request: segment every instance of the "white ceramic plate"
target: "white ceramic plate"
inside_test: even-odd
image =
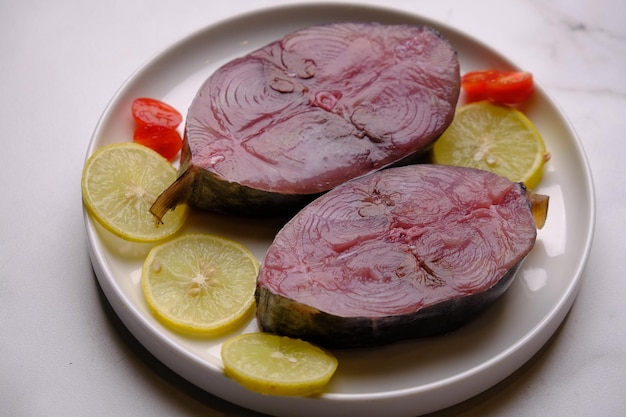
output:
[[[580,279],[590,248],[594,224],[594,200],[591,176],[582,148],[571,127],[550,99],[540,89],[523,109],[541,132],[552,155],[540,187],[536,191],[551,196],[550,211],[546,227],[539,232],[537,243],[507,294],[481,317],[455,333],[443,337],[403,342],[384,347],[336,352],[340,362],[338,372],[324,394],[314,398],[290,398],[262,396],[249,391],[224,376],[219,351],[223,339],[195,339],[179,335],[160,325],[148,311],[140,289],[140,267],[149,247],[124,242],[111,236],[85,215],[91,258],[99,282],[105,295],[123,322],[138,340],[163,363],[184,378],[206,391],[247,408],[278,416],[293,415],[295,409],[300,416],[384,416],[393,408],[395,417],[420,415],[450,406],[484,391],[509,375],[533,356],[555,331],[566,315],[579,289]],[[494,67],[514,67],[511,63],[488,47],[449,27],[401,12],[364,6],[327,4],[283,7],[249,14],[213,25],[186,38],[149,61],[124,84],[106,109],[94,133],[88,154],[107,143],[131,140],[133,125],[129,112],[131,100],[139,96],[161,98],[185,112],[201,83],[219,66],[290,32],[312,24],[351,20],[393,23],[427,24],[438,29],[458,50],[463,71]],[[228,236],[245,244],[261,259],[280,225],[277,221],[234,220],[205,213],[193,213],[184,231],[206,231]],[[256,324],[252,320],[238,332],[256,330]]]

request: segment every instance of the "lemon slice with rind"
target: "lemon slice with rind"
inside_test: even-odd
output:
[[[172,236],[181,228],[188,213],[188,206],[182,205],[167,213],[159,224],[149,210],[156,197],[176,179],[176,170],[167,160],[151,149],[135,143],[126,142],[108,145],[97,150],[88,158],[83,169],[81,184],[83,200],[88,212],[106,229],[125,240],[137,242],[157,242]]]
[[[549,158],[543,139],[533,123],[520,111],[512,107],[502,106],[485,101],[465,105],[459,108],[452,123],[435,143],[432,150],[432,161],[437,164],[465,166],[490,171],[516,182],[522,182],[527,188],[532,189],[538,185],[542,178],[544,164]]]
[[[190,334],[203,335],[213,335],[227,331],[242,323],[253,309],[257,275],[259,268],[259,261],[247,248],[238,243],[222,237],[206,234],[187,234],[158,245],[152,248],[144,262],[142,270],[142,290],[148,305],[158,320],[167,327]]]
[[[333,354],[303,340],[268,333],[258,332],[242,334],[228,340],[222,345],[221,354],[226,374],[245,387],[253,391],[268,395],[295,396],[306,396],[320,392],[332,377],[338,366],[338,361]]]

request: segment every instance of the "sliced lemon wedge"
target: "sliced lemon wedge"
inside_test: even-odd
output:
[[[173,235],[181,228],[188,213],[188,206],[181,205],[166,214],[159,223],[149,210],[156,197],[176,179],[176,169],[164,158],[154,151],[142,145],[131,143],[117,143],[100,148],[91,155],[86,162],[82,172],[81,185],[83,200],[88,211],[105,229],[126,240],[137,242],[155,242],[163,240]]]
[[[259,269],[259,261],[247,248],[238,243],[222,237],[205,234],[188,234],[158,245],[151,249],[143,264],[142,273],[142,290],[149,307],[157,319],[166,326],[182,332],[199,335],[212,335],[225,332],[244,322],[249,313],[253,311],[256,280]]]
[[[226,374],[250,390],[268,395],[297,396],[311,395],[320,392],[330,380],[337,369],[338,361],[333,354],[303,340],[261,332],[243,334],[227,340],[222,346],[221,355]]]
[[[543,139],[533,123],[521,112],[515,108],[498,105],[485,101],[466,105],[459,108],[452,123],[435,143],[431,153],[433,162],[437,164],[465,166],[490,171],[516,182],[522,182],[529,189],[535,188],[542,179],[544,165],[549,158]]]

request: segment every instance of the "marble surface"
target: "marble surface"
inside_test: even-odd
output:
[[[0,369],[0,414],[15,416],[253,416],[257,415],[199,390],[160,364],[125,330],[100,293],[88,256],[81,208],[80,175],[91,134],[106,104],[127,77],[150,57],[196,29],[239,13],[272,5],[298,3],[291,1],[112,0],[105,2],[27,0],[0,5],[0,124],[3,136],[0,163],[3,203],[0,207]],[[360,1],[357,3],[383,5],[428,17],[455,27],[486,43],[522,67],[528,69],[568,117],[580,137],[593,172],[597,205],[596,234],[579,295],[561,327],[533,359],[498,385],[465,402],[434,413],[432,417],[471,416],[623,416],[626,411],[626,302],[625,268],[621,257],[626,250],[626,189],[622,180],[625,176],[626,88],[622,75],[626,69],[626,3],[621,0],[523,0],[495,1],[432,0],[414,1]]]

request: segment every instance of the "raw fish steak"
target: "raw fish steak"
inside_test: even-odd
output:
[[[198,208],[248,214],[270,214],[294,203],[300,205],[350,179],[365,175],[420,153],[428,148],[452,121],[460,89],[459,66],[456,51],[439,33],[428,27],[369,23],[337,23],[305,28],[224,65],[207,79],[192,102],[187,115],[180,178],[159,200],[152,211],[157,217],[176,204],[185,201]]]
[[[534,246],[537,228],[525,186],[488,172],[460,167],[421,164],[387,169],[344,183],[309,204],[282,228],[268,250],[257,280],[257,319],[263,330],[312,341],[328,347],[355,347],[384,344],[401,339],[440,334],[456,329],[484,310],[506,291],[522,261]]]

